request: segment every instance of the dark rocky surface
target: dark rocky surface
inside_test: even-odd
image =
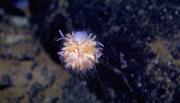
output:
[[[101,101],[93,94],[89,93],[87,86],[87,83],[84,81],[80,81],[76,78],[72,78],[74,79],[70,79],[67,83],[67,85],[64,85],[62,89],[63,89],[62,102],[63,103],[71,103],[75,102],[80,103],[102,103],[102,101]]]
[[[32,14],[28,17],[31,26],[27,28],[27,32],[32,31],[28,36],[23,27],[19,30],[17,26],[5,25],[7,23],[1,23],[1,34],[3,34],[0,39],[1,44],[0,47],[0,57],[1,62],[0,69],[0,76],[2,81],[0,84],[6,86],[0,92],[0,100],[7,101],[10,103],[14,100],[24,103],[28,102],[31,103],[85,103],[99,103],[97,102],[114,103],[179,103],[180,87],[180,25],[180,2],[176,0],[95,0],[29,0],[29,9]],[[66,75],[63,71],[59,70],[60,67],[55,63],[61,63],[57,54],[57,53],[61,47],[60,43],[56,41],[59,37],[58,30],[61,29],[63,33],[66,33],[77,30],[86,30],[95,34],[100,42],[104,45],[103,56],[100,63],[96,65],[96,72],[91,73],[86,81],[73,77],[66,81],[61,79]],[[17,78],[21,78],[22,74],[25,80],[17,79],[13,80],[14,71],[20,71]],[[3,80],[2,75],[9,75],[9,81],[7,78]],[[16,91],[18,96],[11,96],[11,92]],[[32,33],[37,43],[33,44]],[[16,36],[14,31],[9,28],[9,26],[16,29]],[[10,63],[14,63],[10,66],[15,69],[8,69]],[[57,93],[60,89],[62,92]],[[48,62],[44,60],[48,58]],[[17,63],[21,65],[17,67]],[[56,90],[52,90],[53,86]],[[8,21],[3,19],[2,21]],[[47,57],[49,54],[50,58]]]
[[[1,91],[3,89],[5,89],[11,86],[12,85],[11,78],[9,75],[3,75],[1,78],[0,83],[0,87]]]
[[[62,91],[61,87],[62,87],[64,82],[69,78],[69,75],[60,68],[62,67],[55,63],[50,59],[48,55],[37,41],[32,38],[33,37],[32,32],[29,28],[28,25],[21,27],[20,27],[10,22],[6,22],[10,19],[14,18],[14,16],[10,16],[7,18],[8,17],[3,17],[4,19],[6,18],[7,20],[2,20],[4,21],[0,23],[0,28],[1,32],[0,37],[0,89],[0,103],[57,103],[61,102],[62,95]]]

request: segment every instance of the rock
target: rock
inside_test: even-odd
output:
[[[80,81],[76,78],[71,78],[62,88],[63,92],[62,99],[62,103],[103,103],[103,101],[99,100],[94,94],[89,91],[87,87],[87,83],[82,81]]]
[[[50,103],[59,103],[59,100],[61,100],[57,97],[52,97]]]
[[[8,75],[2,75],[4,76],[0,77],[0,90],[2,90],[12,86],[12,84],[11,77]]]
[[[24,27],[28,25],[29,24],[28,21],[29,23],[28,18],[15,16],[10,19],[13,24],[18,27]]]
[[[33,85],[32,86],[29,93],[31,97],[36,97],[39,93],[39,92],[43,90],[43,87],[40,85],[42,84],[36,83]]]
[[[42,70],[42,75],[45,79],[45,85],[43,86],[47,87],[51,85],[53,85],[54,81],[55,83],[56,77],[53,72],[49,72],[49,69],[46,67],[45,66]]]
[[[32,77],[32,72],[31,74],[30,72],[26,74],[26,79],[30,81],[31,79],[32,81],[33,75]]]

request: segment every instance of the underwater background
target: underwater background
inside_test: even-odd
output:
[[[180,103],[180,0],[0,0],[0,103]],[[74,31],[86,31],[97,36],[97,38],[104,46],[103,51],[103,55],[100,59],[100,63],[96,65],[95,72],[88,72],[85,76],[80,73],[66,71],[62,62],[57,54],[63,45],[56,39],[60,38],[59,29],[65,34]]]

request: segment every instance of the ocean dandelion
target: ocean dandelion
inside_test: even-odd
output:
[[[65,64],[65,69],[70,69],[71,72],[77,72],[81,74],[83,74],[82,72],[90,71],[95,71],[95,72],[96,78],[99,82],[102,89],[103,94],[105,98],[107,98],[106,89],[101,81],[101,77],[98,75],[98,71],[95,69],[95,64],[98,63],[96,66],[97,66],[97,69],[103,68],[115,73],[116,74],[121,75],[123,79],[125,84],[126,84],[128,88],[132,93],[132,89],[128,82],[126,77],[119,69],[112,66],[106,62],[102,61],[104,60],[99,60],[102,55],[103,55],[102,52],[104,46],[100,42],[96,40],[96,36],[91,33],[89,34],[85,31],[80,31],[69,33],[65,35],[60,31],[59,31],[61,36],[62,37],[57,40],[62,40],[63,44],[61,45],[63,45],[59,52],[58,53],[62,59]]]
[[[63,40],[63,46],[59,52],[58,53],[63,59],[63,60],[65,63],[65,68],[70,68],[74,71],[85,71],[93,69],[96,63],[98,63],[99,58],[102,56],[102,52],[101,52],[103,48],[103,45],[99,42],[95,40],[96,38],[95,34],[93,37],[92,33],[89,34],[85,31],[80,31],[69,33],[65,35],[60,31],[59,30],[61,37],[59,40]]]

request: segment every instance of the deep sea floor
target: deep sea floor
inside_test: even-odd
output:
[[[179,95],[180,97],[180,2],[177,0],[21,0],[14,2],[7,0],[0,2],[0,103],[180,103]],[[89,71],[88,73],[70,72],[65,70],[64,66],[57,53],[62,47],[61,42],[56,40],[60,38],[59,31],[60,30],[65,34],[74,31],[84,30],[97,36],[97,38],[104,46],[103,51],[103,55],[100,59],[100,63],[96,64],[94,71]],[[30,5],[25,5],[27,3]]]

